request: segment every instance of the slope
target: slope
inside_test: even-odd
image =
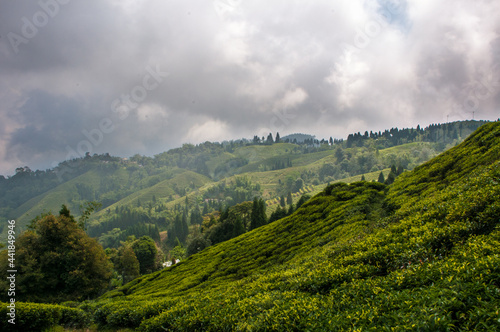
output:
[[[95,303],[85,303],[80,307],[92,313],[97,323],[108,326],[138,327],[145,331],[177,330],[181,331],[262,330],[389,330],[393,328],[413,330],[498,330],[500,326],[500,231],[499,227],[500,203],[500,122],[484,125],[463,143],[399,178],[390,186],[366,182],[331,185],[304,205],[292,215],[231,240],[209,248],[170,268],[135,280],[119,289],[108,293]]]
[[[96,191],[99,186],[100,180],[103,174],[97,170],[91,170],[79,176],[61,184],[47,192],[33,198],[19,207],[14,211],[13,215],[19,216],[16,220],[18,225],[21,227],[25,227],[31,219],[44,212],[52,211],[54,213],[60,209],[62,204],[66,204],[72,210],[76,212],[78,209],[80,201],[80,197],[77,188],[78,185],[83,185],[86,187]],[[119,174],[120,178],[126,178],[127,174]]]

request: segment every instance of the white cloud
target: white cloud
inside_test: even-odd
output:
[[[206,122],[198,123],[194,124],[188,131],[184,138],[185,142],[189,142],[194,144],[201,143],[207,141],[221,141],[228,138],[228,126],[225,122],[217,120],[207,120]]]

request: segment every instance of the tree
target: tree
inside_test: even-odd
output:
[[[384,177],[383,172],[380,172],[378,179],[379,184],[380,183],[384,183],[385,182],[385,178]]]
[[[79,219],[79,225],[85,232],[86,230],[86,223],[92,213],[100,208],[102,205],[101,203],[93,201],[91,201],[79,206],[81,207],[80,208],[81,215]]]
[[[190,224],[193,225],[197,224],[201,225],[202,221],[203,223],[203,218],[201,214],[198,206],[196,205],[193,209],[191,213],[190,220]]]
[[[126,283],[140,276],[140,264],[138,259],[136,255],[130,245],[125,245],[122,250],[120,260],[120,269],[124,282]]]
[[[301,197],[297,203],[296,209],[297,209],[310,199],[311,197],[312,196],[306,194],[302,196]]]
[[[192,240],[187,247],[187,256],[190,256],[203,250],[211,245],[211,241],[203,236],[199,235]]]
[[[395,181],[396,175],[392,170],[391,171],[388,176],[385,182],[387,184],[391,184]]]
[[[287,199],[286,203],[288,204],[286,205],[291,205],[293,204],[293,200],[291,192],[288,192]]]
[[[267,218],[265,212],[265,202],[261,199],[257,199],[257,197],[255,197],[253,202],[251,214],[251,219],[250,228],[251,230],[257,228],[266,224],[267,222]]]
[[[277,206],[276,210],[272,213],[270,217],[269,222],[272,222],[283,218],[287,216],[288,214],[286,208],[279,206]]]
[[[295,192],[299,192],[303,187],[303,180],[300,178],[298,178],[295,182],[293,187],[293,191]]]
[[[337,160],[337,163],[339,163],[344,160],[344,153],[341,147],[339,146],[335,151],[335,156]]]
[[[273,138],[271,133],[270,132],[267,138],[266,143],[267,144],[273,144]]]
[[[281,207],[285,207],[286,206],[285,201],[285,199],[283,195],[280,197],[280,205]]]
[[[112,275],[112,266],[101,245],[94,239],[89,237],[78,225],[64,205],[59,216],[49,215],[33,222],[29,230],[21,234],[17,240],[16,267],[19,273],[16,282],[16,300],[30,302],[49,302],[78,301],[97,296],[106,288]],[[0,282],[1,296],[6,296],[8,287],[6,283],[7,251],[3,251],[0,255]]]
[[[139,262],[140,266],[140,274],[152,273],[155,269],[155,262],[157,253],[157,249],[155,244],[152,238],[148,236],[143,236],[137,240],[132,244],[132,248]]]
[[[275,143],[280,143],[280,136],[278,131],[276,135]]]
[[[71,215],[70,211],[65,204],[63,204],[61,210],[59,211],[59,215],[70,219],[70,220],[74,221],[74,217]]]
[[[245,229],[241,216],[237,215],[235,220],[234,221],[233,233],[232,237],[236,237],[244,233],[245,233]]]

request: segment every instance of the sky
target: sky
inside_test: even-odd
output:
[[[500,0],[339,0],[294,1],[192,0],[46,0],[34,1],[0,0],[0,174],[13,175],[16,167],[27,166],[34,170],[52,168],[63,160],[81,157],[87,152],[127,157],[137,154],[151,156],[186,143],[251,138],[255,135],[306,133],[321,138],[345,138],[349,133],[421,126],[449,121],[476,119],[495,120],[500,117]]]

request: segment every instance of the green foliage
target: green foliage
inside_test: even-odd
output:
[[[88,313],[81,309],[68,307],[60,305],[15,302],[15,324],[8,323],[10,309],[8,307],[9,303],[0,303],[0,314],[3,318],[0,322],[0,330],[5,331],[18,331],[22,332],[29,331],[43,331],[56,325],[60,325],[69,328],[81,328],[88,325],[90,321],[90,317]]]
[[[378,182],[381,183],[385,183],[385,180],[384,175],[381,171],[378,178]]]
[[[156,270],[155,261],[156,263],[156,257],[158,253],[155,243],[149,236],[144,236],[133,242],[132,246],[131,246],[139,262],[140,268],[140,273],[143,274],[150,273]]]
[[[258,199],[256,196],[253,201],[251,216],[250,229],[252,230],[259,227],[264,225],[267,223],[267,219],[265,211],[266,209],[265,203],[262,199]],[[283,206],[284,204],[284,199],[282,196],[283,200]]]
[[[34,224],[32,229],[21,234],[16,240],[16,266],[19,273],[16,282],[16,299],[21,301],[48,302],[78,300],[99,295],[106,287],[111,275],[111,267],[102,247],[98,244],[96,240],[89,237],[78,225],[64,205],[60,216],[48,215]],[[0,253],[1,278],[0,287],[2,292],[0,296],[5,299],[8,287],[6,280],[8,258],[6,250]]]
[[[328,186],[323,192],[304,203],[291,215],[218,245],[209,247],[174,267],[141,278],[104,297],[97,303],[96,320],[106,326],[130,327],[145,331],[302,330],[415,330],[428,331],[471,330],[492,331],[500,329],[500,292],[500,219],[500,125],[496,123],[485,126],[463,143],[414,171],[402,173],[392,185],[363,181],[349,184],[337,183]]]
[[[121,270],[124,282],[128,282],[134,279],[140,275],[140,263],[133,249],[129,246],[124,246],[120,256],[121,256],[119,268]]]
[[[190,256],[203,250],[211,245],[211,241],[203,236],[199,235],[190,242],[187,248],[186,252],[187,256]]]
[[[103,328],[138,328],[145,331],[302,330],[499,330],[500,240],[499,219],[500,129],[498,123],[486,124],[461,144],[412,171],[402,172],[432,157],[437,151],[454,145],[480,123],[457,125],[430,126],[427,130],[395,129],[382,133],[355,134],[346,142],[334,141],[335,146],[315,146],[313,140],[301,146],[284,143],[263,146],[259,140],[246,147],[243,143],[188,145],[153,158],[137,156],[115,168],[100,171],[86,170],[80,177],[62,184],[60,188],[80,188],[73,201],[80,204],[83,197],[99,196],[98,187],[106,188],[107,205],[97,215],[109,242],[119,243],[135,225],[145,225],[159,235],[159,228],[166,230],[174,248],[169,254],[184,261],[169,268],[139,277],[107,293],[96,302],[85,302],[80,306]],[[67,277],[38,271],[38,266],[50,266],[53,272],[75,260],[69,251],[57,251],[43,258],[37,256],[43,246],[38,239],[40,221],[35,221],[34,230],[22,241],[22,248],[37,243],[36,249],[20,252],[27,265],[19,280],[40,289],[18,289],[25,294],[48,289],[50,283]],[[267,224],[264,199],[247,202],[255,197],[275,198],[295,191],[310,192],[310,183],[335,181],[353,175],[346,183],[333,183],[313,198],[301,196],[296,209],[279,209]],[[42,218],[52,223],[42,231],[56,242],[76,238],[50,233],[71,219],[64,212],[60,217],[49,216]],[[126,256],[131,272],[137,267],[132,255],[115,249],[108,252],[117,268]],[[198,229],[202,203],[205,217],[200,232],[187,233],[189,219],[192,231]],[[136,241],[136,259],[151,246],[140,246],[142,238]],[[214,183],[206,176],[218,177],[252,171]],[[96,221],[89,220],[89,231],[101,234]],[[15,181],[30,178],[29,171],[22,169]],[[48,299],[55,301],[68,298],[46,292]],[[51,325],[60,320],[56,314],[46,313]],[[155,271],[150,255],[147,268],[141,272]],[[6,260],[3,256],[0,271],[6,271]],[[4,290],[6,278],[1,276],[0,285]],[[35,200],[28,206],[35,206],[44,200]],[[365,172],[367,181],[357,182]],[[103,173],[109,176],[97,181]]]
[[[181,245],[176,245],[170,252],[171,258],[172,260],[176,259],[183,260],[186,256],[187,252],[187,248],[186,248]]]
[[[81,214],[78,221],[81,228],[85,230],[87,229],[87,221],[90,217],[90,216],[93,212],[98,210],[102,205],[101,203],[93,201],[88,201],[90,202],[85,202],[84,204],[80,205],[80,210]]]

